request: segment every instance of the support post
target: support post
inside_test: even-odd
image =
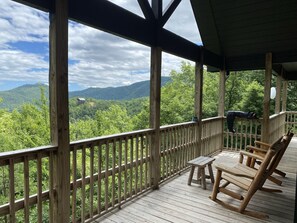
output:
[[[50,14],[50,31],[49,36],[50,40],[50,71],[49,75],[50,107],[51,143],[58,147],[53,159],[53,185],[54,193],[50,196],[52,213],[50,217],[52,222],[62,223],[69,222],[70,210],[70,161],[69,138],[69,125],[68,92],[68,0],[56,0],[55,5],[54,12]]]
[[[197,131],[196,140],[195,157],[197,157],[201,155],[201,151],[202,147],[201,143],[202,127],[202,112],[203,92],[203,54],[201,54],[200,62],[196,62],[195,71],[195,115],[197,118]]]
[[[282,111],[285,112],[287,108],[287,95],[288,81],[283,81],[283,85],[282,98]]]
[[[224,116],[225,102],[225,86],[226,76],[226,72],[225,70],[221,70],[220,72],[219,89],[219,97],[218,112],[218,116],[222,117]]]
[[[269,140],[270,130],[269,126],[270,106],[270,91],[271,87],[272,71],[272,53],[268,53],[266,54],[265,67],[265,79],[264,92],[263,111],[263,116],[262,131],[261,133],[262,137],[262,141],[265,142],[269,143],[270,142]]]
[[[223,149],[224,145],[224,125],[225,103],[225,92],[226,74],[226,70],[221,70],[220,72],[219,89],[219,97],[218,112],[218,116],[221,117],[222,121],[221,122],[221,137],[220,148]]]
[[[275,114],[279,114],[280,113],[280,109],[281,95],[281,91],[282,77],[278,75],[277,77],[276,84],[276,91],[275,106]]]
[[[159,185],[160,177],[160,110],[161,88],[161,71],[162,51],[160,47],[151,47],[151,61],[150,94],[150,128],[154,129],[154,134],[152,137],[151,146],[151,181],[153,189],[158,189]]]

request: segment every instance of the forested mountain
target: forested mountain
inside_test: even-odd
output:
[[[90,88],[80,91],[74,91],[69,93],[69,98],[77,97],[90,98],[104,100],[128,100],[145,97],[149,96],[150,82],[149,80],[145,81],[139,82],[126,86],[117,87],[99,88]],[[6,91],[0,91],[0,97],[2,101],[0,104],[0,108],[5,108],[11,110],[20,106],[25,103],[32,103],[36,102],[40,100],[40,87],[44,88],[44,94],[48,99],[48,86],[43,84],[34,84],[32,85],[25,85]],[[162,77],[161,85],[163,86],[172,79],[169,77]]]
[[[149,79],[148,81],[144,81],[138,82],[128,86],[115,87],[101,88],[90,88],[80,91],[78,91],[70,92],[70,97],[76,97],[91,98],[105,100],[127,100],[149,96],[150,83]],[[161,86],[162,86],[169,82],[172,79],[169,77],[162,77],[161,82]]]
[[[18,107],[25,103],[32,103],[36,102],[40,100],[40,88],[44,88],[44,93],[47,98],[48,98],[48,86],[43,84],[37,83],[39,84],[35,84],[29,85],[31,84],[24,85],[10,90],[4,91],[0,91],[0,97],[1,99],[0,108],[4,108],[9,110],[13,110],[13,109]]]

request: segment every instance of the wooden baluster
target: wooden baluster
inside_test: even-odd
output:
[[[14,159],[9,159],[9,193],[10,191],[9,200],[9,211],[10,223],[14,223],[16,222],[15,213],[15,185],[14,168]]]
[[[116,139],[114,139],[112,143],[112,207],[116,206],[115,205],[115,172],[116,156]]]
[[[54,214],[54,173],[54,158],[55,156],[53,151],[51,151],[49,157],[49,177],[50,175],[49,184],[49,196],[50,200],[49,215],[49,219],[50,223],[55,223]],[[74,198],[75,200],[77,199],[75,198]],[[74,217],[75,219],[75,214]]]
[[[90,213],[90,218],[93,218],[94,209],[93,205],[94,197],[94,146],[92,143],[90,146],[90,196],[89,194],[90,198],[90,210],[89,215]]]
[[[105,177],[104,175],[105,179],[105,211],[107,211],[109,206],[109,197],[108,199],[109,184],[108,179],[109,175],[108,170],[109,172],[109,143],[108,139],[105,143],[106,148],[105,149]]]
[[[121,181],[122,177],[122,148],[123,150],[122,145],[122,138],[119,139],[118,155],[119,153],[118,162],[119,169],[118,176],[118,204],[121,205],[122,195],[122,185]]]
[[[138,173],[139,159],[138,161],[139,155],[139,136],[137,133],[135,140],[135,145],[136,143],[135,148],[135,186],[134,184],[135,188],[135,195],[137,194],[138,190],[138,184],[139,180],[138,177]]]
[[[141,137],[140,140],[140,191],[144,190],[143,189],[143,155],[144,145],[143,147],[144,143],[144,135],[142,134],[139,136]]]
[[[97,212],[99,214],[101,214],[102,207],[101,203],[102,189],[101,191],[102,183],[102,144],[103,143],[99,142],[98,147],[98,194],[97,201],[98,199],[97,204],[98,207]]]
[[[148,173],[148,164],[149,160],[148,159],[149,155],[148,157],[149,151],[149,137],[148,133],[146,133],[145,138],[145,161],[146,159],[145,166],[145,189],[147,189],[148,183],[148,178],[150,175]]]
[[[41,223],[42,221],[42,166],[41,153],[38,153],[37,158],[37,208],[38,222]]]
[[[83,145],[82,150],[82,181],[81,192],[82,190],[81,197],[82,202],[81,207],[81,221],[83,222],[85,221],[86,211],[86,195],[85,191],[86,182],[85,184],[86,172],[86,150],[85,145]]]
[[[29,194],[30,190],[29,185],[29,165],[28,156],[25,156],[24,159],[24,221],[25,223],[29,223]]]
[[[77,193],[77,160],[77,148],[74,146],[72,154],[72,174],[73,184],[72,201],[72,223],[76,223],[76,209]]]
[[[133,147],[133,138],[131,138],[130,141],[130,185],[129,196],[131,199],[133,192],[132,194],[133,182],[133,150],[134,152]]]
[[[128,188],[127,184],[128,184],[127,176],[128,168],[127,170],[128,162],[128,139],[129,138],[125,137],[125,150],[124,165],[125,166],[124,171],[125,171],[124,174],[124,183],[125,181],[124,188],[124,199],[126,202],[127,198],[127,190],[128,190],[127,186]]]

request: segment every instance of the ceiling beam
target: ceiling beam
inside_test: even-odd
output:
[[[29,6],[46,12],[53,11],[54,6],[53,1],[54,0],[13,0],[13,1]]]
[[[137,0],[140,7],[144,15],[147,20],[151,20],[151,21],[155,20],[155,16],[149,3],[148,0]]]
[[[213,66],[221,69],[223,59],[219,56],[167,30],[161,27],[156,30],[156,23],[145,19],[115,4],[108,1],[89,0],[88,2],[79,0],[71,0],[69,3],[69,19],[73,20],[80,23],[124,38],[148,46],[160,46],[164,51],[180,57],[194,61],[199,61],[200,52],[202,48],[204,52],[204,64]],[[17,0],[17,1],[38,9],[48,12],[52,10],[52,0]],[[154,34],[154,33],[159,32],[157,39]],[[157,6],[161,5],[156,1]]]
[[[157,20],[161,19],[162,15],[163,0],[152,0],[152,8],[154,15],[155,13],[155,17]]]
[[[155,44],[155,41],[152,35],[154,31],[154,24],[145,20],[145,19],[128,11],[117,5],[108,1],[104,1],[90,0],[86,2],[78,0],[71,0],[69,3],[69,17],[75,21],[104,31],[142,44],[150,46]]]
[[[171,0],[171,2],[169,3],[164,11],[161,21],[161,26],[163,27],[171,16],[178,6],[180,4],[181,0]]]

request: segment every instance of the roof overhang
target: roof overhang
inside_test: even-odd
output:
[[[238,1],[230,0],[223,1],[217,0],[191,0],[194,13],[197,22],[204,47],[208,50],[225,58],[225,68],[230,71],[246,70],[265,69],[265,57],[266,53],[271,52],[273,56],[273,64],[282,66],[286,74],[284,77],[297,80],[297,69],[294,65],[297,60],[297,0],[291,0],[284,1],[280,0],[268,0],[264,1],[252,0],[242,0]]]

